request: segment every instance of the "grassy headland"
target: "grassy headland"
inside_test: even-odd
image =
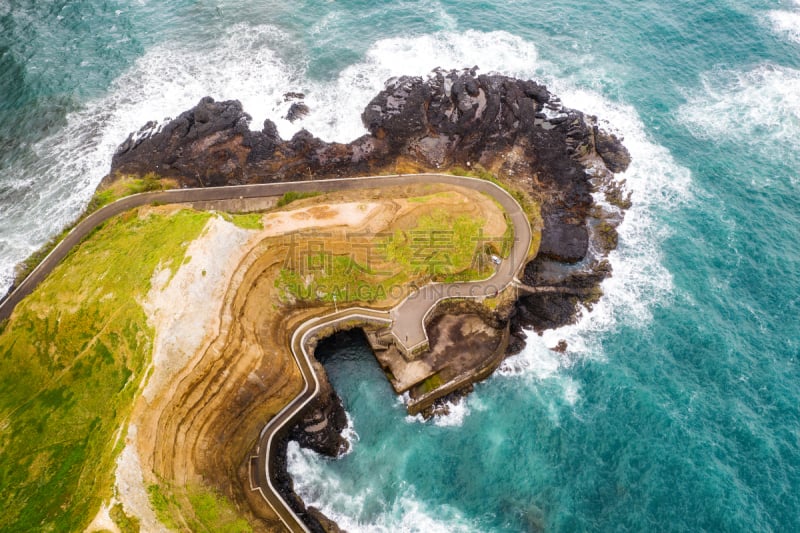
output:
[[[198,236],[210,215],[183,210],[170,216],[152,215],[140,218],[135,210],[108,221],[70,254],[36,290],[18,306],[0,337],[0,499],[4,502],[0,518],[0,531],[75,531],[84,528],[102,501],[112,494],[114,462],[124,442],[123,426],[149,361],[153,336],[140,303],[149,290],[151,277],[157,266],[176,267],[182,263],[186,244]]]
[[[22,262],[17,265],[11,290],[16,287],[31,273],[80,221],[95,211],[121,198],[135,194],[159,190],[166,190],[174,188],[176,184],[171,180],[160,178],[152,172],[141,178],[136,178],[124,176],[110,184],[110,185],[95,192],[84,211],[70,224],[58,234],[54,236]]]
[[[502,179],[493,173],[479,165],[475,165],[472,169],[465,169],[461,167],[454,167],[450,169],[450,173],[457,176],[472,177],[489,181],[499,186],[511,195],[518,203],[521,206],[527,217],[532,229],[532,242],[529,251],[529,258],[533,258],[538,251],[541,238],[541,230],[543,226],[539,203],[528,193],[506,179]]]
[[[275,286],[284,290],[289,299],[304,302],[357,302],[365,304],[390,299],[399,287],[408,287],[412,283],[423,284],[429,281],[451,282],[480,280],[490,277],[494,270],[491,255],[503,255],[510,246],[513,235],[513,228],[499,204],[489,197],[481,195],[482,209],[466,215],[451,215],[452,205],[467,209],[467,200],[456,192],[444,191],[404,199],[413,209],[413,215],[400,222],[394,231],[375,234],[339,235],[331,233],[303,238],[313,239],[314,247],[281,269]],[[489,221],[478,213],[491,210],[493,219],[502,217],[502,233],[491,234],[484,231]]]

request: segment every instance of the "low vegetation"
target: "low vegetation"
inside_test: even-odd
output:
[[[190,531],[198,533],[251,533],[252,529],[248,522],[239,515],[234,506],[226,497],[206,489],[196,488],[189,488],[186,497],[177,497],[167,485],[152,484],[147,488],[151,505],[159,521],[169,529],[178,531],[187,529],[175,517],[182,517]]]
[[[37,250],[27,258],[15,267],[15,278],[12,284],[12,289],[18,286],[49,254],[68,234],[75,224],[73,224],[63,230],[58,234],[51,238]]]
[[[141,178],[136,178],[125,176],[118,179],[113,182],[108,186],[96,192],[87,206],[85,214],[89,214],[115,201],[127,196],[148,192],[171,189],[175,186],[174,182],[160,178],[154,173],[149,173]]]
[[[149,290],[152,273],[158,268],[175,268],[188,261],[186,246],[200,234],[211,214],[185,210],[166,215],[142,207],[105,222],[80,244],[16,310],[10,320],[0,326],[0,475],[0,531],[81,531],[112,492],[115,460],[125,443],[124,428],[151,357],[153,335],[140,304]],[[419,216],[392,233],[365,236],[354,242],[344,235],[323,241],[326,248],[304,257],[302,263],[285,263],[275,282],[292,301],[384,302],[397,299],[394,290],[415,283],[483,279],[493,272],[490,255],[502,254],[513,238],[511,224],[504,235],[484,235],[485,221],[478,217],[456,216],[436,205],[433,195],[410,198],[409,203],[422,204]],[[175,494],[167,484],[149,486],[148,492],[154,511],[166,527],[181,530],[243,532],[251,529],[226,498],[207,489],[180,487]],[[117,182],[115,192],[102,191],[94,210],[127,193],[131,194],[154,188],[154,177]],[[109,512],[122,531],[138,531],[137,519],[126,516],[121,506],[114,506]],[[260,214],[222,215],[239,227],[257,229],[263,226]],[[314,196],[319,193],[286,193],[279,205]]]
[[[38,265],[66,236],[79,222],[92,213],[109,204],[126,196],[140,193],[174,188],[174,182],[162,179],[153,173],[149,173],[142,178],[123,177],[115,181],[110,185],[102,190],[96,192],[81,215],[58,234],[54,236],[27,258],[16,266],[14,280],[12,284],[12,290],[20,284]]]
[[[263,229],[263,218],[262,214],[258,213],[233,214],[225,213],[219,213],[222,218],[232,223],[238,227],[243,229],[258,230]]]
[[[169,216],[152,214],[142,219],[134,210],[106,222],[68,256],[36,290],[18,306],[0,336],[0,502],[0,531],[79,531],[85,527],[102,502],[111,496],[115,460],[124,443],[124,426],[150,356],[153,335],[139,302],[148,292],[152,275],[157,266],[178,266],[184,259],[186,244],[198,236],[210,215],[184,210]]]
[[[151,506],[159,521],[166,527],[172,530],[179,530],[180,526],[175,518],[179,512],[180,506],[177,500],[171,494],[167,494],[168,491],[162,490],[161,486],[157,484],[153,484],[147,487],[147,491]]]
[[[492,182],[502,188],[512,196],[519,204],[527,216],[531,225],[534,229],[539,228],[541,224],[541,216],[539,206],[535,200],[531,198],[529,194],[513,186],[479,165],[475,165],[472,169],[465,169],[461,167],[455,167],[450,170],[450,173],[457,176],[472,177]],[[534,231],[535,239],[539,232]],[[538,249],[537,243],[536,249]]]
[[[526,192],[501,179],[497,176],[480,165],[476,165],[471,169],[467,170],[460,167],[454,167],[450,172],[455,175],[469,177],[473,177],[493,182],[510,194],[519,204],[525,213],[532,228],[532,235],[531,244],[529,250],[529,259],[532,259],[537,254],[541,241],[541,231],[543,224],[539,204]],[[513,240],[513,235],[509,237]]]
[[[365,236],[360,241],[348,241],[332,236],[319,243],[319,251],[305,255],[283,267],[274,285],[282,289],[295,301],[352,302],[366,303],[391,299],[397,300],[402,295],[401,288],[410,286],[412,282],[444,281],[448,282],[484,279],[492,275],[493,267],[490,256],[501,253],[509,233],[501,237],[485,235],[483,230],[486,221],[465,216],[454,217],[448,212],[437,207],[427,214],[420,216],[414,227],[384,235]],[[415,203],[424,203],[431,200],[425,196],[410,199]]]
[[[112,519],[122,533],[140,533],[140,524],[139,520],[126,514],[121,503],[117,503],[110,509],[109,514]]]
[[[252,529],[245,519],[240,518],[233,505],[228,499],[213,492],[203,490],[190,493],[189,498],[195,518],[190,525],[192,531],[214,533],[250,533]]]
[[[320,192],[303,192],[289,191],[282,196],[278,201],[276,207],[280,208],[285,206],[297,200],[314,197],[320,195]]]

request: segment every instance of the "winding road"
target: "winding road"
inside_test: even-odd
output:
[[[324,192],[428,183],[436,183],[465,187],[490,195],[504,208],[514,228],[514,240],[508,256],[502,260],[491,277],[483,281],[455,283],[429,283],[408,297],[389,312],[358,308],[350,308],[305,322],[292,334],[291,350],[304,379],[304,390],[265,425],[260,435],[256,454],[252,457],[251,489],[259,491],[289,531],[309,531],[302,520],[286,503],[273,485],[269,471],[269,464],[275,436],[291,423],[316,396],[319,390],[319,380],[314,371],[306,345],[308,337],[320,328],[353,319],[388,326],[401,349],[409,353],[427,346],[425,319],[438,302],[447,298],[474,298],[493,295],[517,281],[516,276],[524,265],[528,255],[532,234],[527,216],[513,197],[494,183],[480,179],[442,174],[411,174],[264,184],[173,190],[138,194],[123,198],[96,211],[77,224],[68,234],[13,292],[0,303],[0,321],[9,318],[17,304],[34,290],[67,255],[70,251],[103,222],[130,209],[153,203],[174,204],[282,196],[288,192]]]

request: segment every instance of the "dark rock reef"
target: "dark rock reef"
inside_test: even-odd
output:
[[[599,282],[612,274],[605,255],[616,246],[618,225],[631,201],[622,182],[615,181],[614,174],[625,171],[631,158],[619,138],[598,128],[597,118],[563,106],[558,98],[537,82],[492,74],[482,75],[474,68],[456,71],[434,70],[429,76],[392,78],[363,111],[362,120],[368,133],[347,144],[324,142],[303,129],[287,141],[279,137],[275,124],[267,119],[259,132],[250,129],[251,118],[237,101],[216,102],[209,97],[164,125],[149,123],[128,138],[115,153],[108,181],[122,175],[154,174],[175,179],[184,188],[357,176],[390,172],[405,173],[455,169],[485,169],[527,193],[540,204],[543,224],[538,255],[526,266],[523,282],[530,286],[569,287],[573,292],[523,295],[507,313],[512,337],[507,352],[517,352],[524,344],[524,327],[540,331],[569,323],[601,296]],[[324,395],[288,437],[332,457],[342,451],[340,432],[346,422],[341,403],[332,390]],[[300,122],[309,111],[300,93],[287,93],[286,101],[294,101],[287,119]],[[295,505],[290,479],[277,482]],[[604,207],[597,206],[592,193],[605,193]],[[312,521],[316,530],[325,519],[321,515]]]
[[[321,379],[319,394],[306,409],[302,418],[294,425],[289,434],[289,438],[296,441],[302,446],[313,450],[320,454],[330,457],[337,457],[348,450],[349,444],[341,435],[347,424],[347,419],[342,402],[327,379]],[[320,362],[312,361],[316,373],[320,376],[327,376]]]

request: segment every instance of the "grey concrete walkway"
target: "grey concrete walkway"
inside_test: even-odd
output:
[[[473,179],[469,182],[460,181],[455,183],[448,179],[442,179],[443,182],[465,186],[489,195],[499,202],[508,214],[514,230],[514,240],[509,254],[497,267],[495,273],[488,279],[481,281],[454,283],[432,283],[424,286],[419,291],[408,296],[402,303],[391,310],[391,314],[393,321],[392,332],[404,352],[409,355],[428,346],[428,340],[424,325],[425,319],[439,301],[450,298],[477,298],[495,295],[503,290],[515,280],[517,274],[524,266],[531,242],[532,232],[526,215],[514,198],[502,188],[489,181]],[[438,182],[442,178],[456,178],[452,176],[435,175]]]

